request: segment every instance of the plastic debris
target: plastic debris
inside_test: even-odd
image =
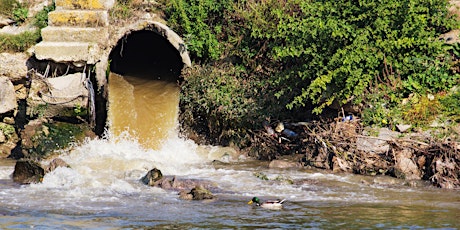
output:
[[[283,131],[284,129],[284,124],[282,123],[278,123],[275,129],[277,133],[278,132],[279,133]]]
[[[349,116],[344,116],[342,119],[343,122],[348,121],[349,121],[353,120],[353,116],[351,115],[347,115]]]
[[[297,135],[298,134],[293,131],[289,129],[284,129],[282,132],[282,134],[288,137],[296,137]]]
[[[263,124],[263,126],[266,131],[269,135],[275,135],[275,131],[273,129],[267,121],[264,121]]]

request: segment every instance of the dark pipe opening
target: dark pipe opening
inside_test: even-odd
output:
[[[184,64],[183,63],[178,50],[166,39],[155,31],[149,30],[143,30],[139,31],[135,31],[126,35],[120,39],[109,55],[110,71],[122,75],[128,75],[168,81],[178,81]]]

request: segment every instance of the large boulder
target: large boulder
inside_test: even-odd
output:
[[[0,53],[0,76],[6,77],[13,82],[19,81],[27,77],[28,68],[26,64],[29,57],[29,56],[23,53],[16,53],[12,54],[8,53]]]
[[[38,183],[42,181],[45,174],[45,171],[40,164],[31,160],[20,160],[22,161],[17,161],[15,167],[13,174],[13,181],[22,184]]]
[[[8,112],[16,110],[18,106],[16,100],[16,96],[15,89],[11,81],[6,77],[4,77],[0,76],[0,115]]]
[[[83,141],[87,137],[94,137],[94,133],[90,129],[86,123],[78,124],[73,124],[71,123],[54,121],[50,119],[40,118],[29,122],[20,133],[21,138],[22,156],[18,154],[15,158],[29,157],[30,158],[45,158],[52,154],[56,150],[62,149],[68,147],[70,143],[78,143]]]
[[[404,149],[400,151],[395,151],[394,155],[395,157],[395,166],[394,166],[396,174],[395,176],[403,178],[407,180],[418,180],[422,178],[422,174],[419,168],[416,163],[411,159],[414,158],[412,151],[408,149]]]
[[[160,170],[156,168],[155,168],[151,170],[140,180],[145,184],[150,186],[154,186],[158,184],[156,183],[163,178],[163,176]]]

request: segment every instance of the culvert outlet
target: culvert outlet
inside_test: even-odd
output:
[[[186,66],[190,66],[190,61],[183,42],[179,36],[160,23],[155,23],[148,26],[142,30],[134,31],[130,31],[123,36],[117,43],[110,53],[109,58],[110,71],[122,75],[140,76],[159,80],[176,81],[180,79],[182,69]]]
[[[108,58],[108,63],[110,72],[120,75],[126,78],[130,77],[143,78],[146,80],[158,80],[175,83],[180,81],[182,77],[181,75],[182,69],[191,65],[189,56],[185,48],[185,44],[179,36],[163,24],[156,22],[141,23],[126,29],[110,52]],[[107,114],[109,103],[104,103],[107,107],[103,110],[107,113],[98,116],[105,119],[99,121],[96,129],[101,131],[107,128],[108,118]],[[109,95],[111,89],[107,88]],[[110,78],[107,83],[110,85]]]

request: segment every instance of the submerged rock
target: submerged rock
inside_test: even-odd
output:
[[[22,161],[17,161],[15,167],[13,174],[13,181],[22,184],[38,183],[41,182],[45,174],[45,171],[39,163],[29,160],[20,160]]]
[[[288,168],[301,168],[302,166],[300,162],[293,162],[285,160],[272,160],[269,164],[269,168],[279,168],[283,169]]]
[[[210,188],[216,187],[218,186],[214,186],[211,182],[195,179],[186,179],[178,178],[175,176],[165,176],[160,179],[156,181],[152,184],[150,186],[160,187],[160,188],[168,190],[189,190],[197,186],[199,186],[204,187],[209,189]]]
[[[179,197],[180,199],[189,200],[199,200],[210,199],[214,199],[214,195],[207,189],[199,185],[198,185],[189,191],[191,192],[182,191],[179,193]]]
[[[70,164],[69,166],[65,161],[60,158],[56,158],[52,160],[46,168],[45,171],[45,173],[48,173],[55,170],[56,168],[61,167],[65,167],[70,168]]]
[[[195,196],[199,197],[201,192],[200,188],[206,189],[217,188],[215,185],[207,181],[200,180],[196,179],[182,179],[175,176],[163,176],[160,170],[156,168],[154,168],[147,173],[141,180],[145,184],[154,187],[158,187],[163,189],[168,190],[182,191],[181,193],[183,197],[180,199],[189,199],[185,197],[189,196],[187,192],[182,192],[184,191],[191,190],[195,192]],[[189,197],[194,199],[193,196]],[[194,191],[198,189],[198,191]]]

